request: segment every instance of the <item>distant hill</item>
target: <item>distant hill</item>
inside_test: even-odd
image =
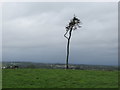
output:
[[[20,67],[18,68],[40,68],[55,69],[65,69],[65,64],[55,63],[56,64],[52,63],[42,63],[28,62],[2,62],[2,66],[5,67],[11,66],[15,65]],[[118,66],[114,66],[100,65],[93,65],[79,64],[69,64],[69,69],[73,69],[88,70],[118,70]]]

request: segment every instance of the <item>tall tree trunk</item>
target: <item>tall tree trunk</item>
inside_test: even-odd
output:
[[[69,46],[71,37],[72,29],[71,27],[69,34],[69,36],[67,46],[67,52],[66,65],[66,69],[70,68],[68,66],[69,53]]]

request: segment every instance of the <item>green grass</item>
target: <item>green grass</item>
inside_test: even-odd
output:
[[[106,71],[88,70],[73,70],[55,69],[5,69],[2,71],[3,75],[3,79],[2,83],[3,88],[118,88],[118,71]]]

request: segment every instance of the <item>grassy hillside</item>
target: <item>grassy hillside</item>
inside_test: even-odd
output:
[[[118,86],[118,72],[116,71],[101,71],[83,70],[73,70],[55,69],[4,69],[3,72],[3,88],[117,88]]]

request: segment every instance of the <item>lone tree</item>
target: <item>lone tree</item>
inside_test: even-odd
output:
[[[76,18],[75,14],[72,20],[71,19],[69,23],[66,27],[66,34],[65,32],[64,37],[68,40],[67,45],[67,50],[66,63],[66,69],[68,69],[68,64],[69,52],[69,48],[71,36],[72,31],[77,29],[78,26],[80,28],[82,26],[78,25],[82,23],[81,22],[78,18]],[[67,35],[66,37],[67,33],[69,33],[68,37]]]

